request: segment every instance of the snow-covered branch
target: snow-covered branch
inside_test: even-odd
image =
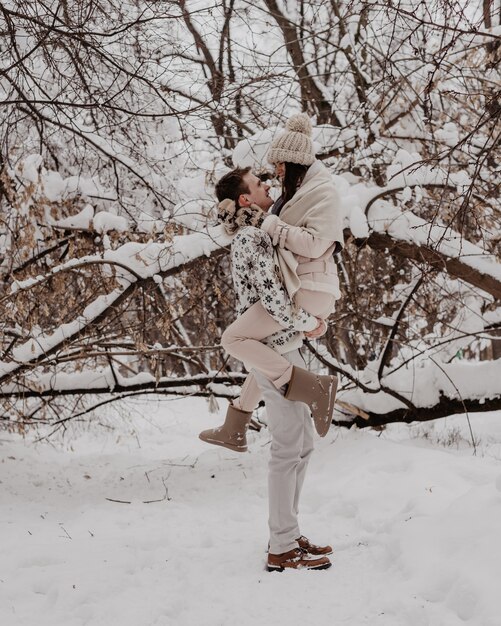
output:
[[[117,394],[127,392],[150,391],[165,392],[184,395],[208,393],[221,397],[235,397],[238,393],[238,387],[242,384],[246,377],[244,373],[231,372],[223,374],[216,371],[198,375],[167,378],[163,377],[158,378],[151,374],[146,372],[139,373],[133,376],[125,376],[109,367],[104,367],[94,370],[67,373],[61,372],[36,374],[24,378],[22,383],[8,383],[0,387],[0,398],[34,398],[71,395]]]

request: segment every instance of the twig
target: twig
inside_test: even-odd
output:
[[[154,500],[143,501],[144,504],[147,504],[152,503],[165,501],[165,500],[169,501],[172,499],[169,497],[168,488],[166,484],[165,485],[165,480],[166,479],[162,478],[162,482],[164,486],[165,490],[165,494],[163,498]]]

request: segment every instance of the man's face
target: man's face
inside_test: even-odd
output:
[[[257,204],[262,210],[267,211],[272,206],[273,202],[272,198],[269,195],[270,186],[261,181],[256,175],[249,171],[243,178],[244,183],[248,186],[249,192],[239,196],[239,206],[248,206],[251,204]]]

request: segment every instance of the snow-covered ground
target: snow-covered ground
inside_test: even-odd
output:
[[[432,425],[394,426],[381,433],[333,429],[318,445],[305,484],[302,505],[302,532],[316,542],[331,542],[335,549],[333,568],[328,571],[268,573],[264,570],[267,535],[266,469],[269,441],[267,430],[250,434],[250,452],[241,455],[207,445],[197,439],[197,432],[218,422],[221,417],[208,414],[206,401],[198,399],[172,400],[131,402],[121,407],[122,418],[111,412],[88,428],[74,431],[63,440],[28,445],[18,435],[0,434],[0,625],[5,626],[196,626],[316,625],[385,626],[499,626],[501,567],[501,413],[471,416],[478,452],[473,456],[466,419],[460,415]]]

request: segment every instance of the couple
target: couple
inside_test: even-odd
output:
[[[299,351],[304,335],[315,339],[326,332],[326,318],[333,312],[336,299],[340,297],[336,267],[332,254],[343,246],[342,222],[338,197],[329,172],[315,157],[311,136],[311,123],[304,113],[289,118],[285,130],[270,146],[268,157],[282,183],[282,195],[274,204],[268,193],[270,188],[247,168],[234,170],[224,176],[216,185],[219,218],[229,234],[234,234],[231,247],[232,275],[237,296],[237,318],[223,334],[221,343],[227,352],[244,363],[249,374],[237,399],[228,408],[225,422],[221,427],[204,431],[200,435],[201,440],[237,451],[247,451],[246,431],[253,411],[262,397],[265,401],[272,443],[269,467],[269,536],[268,571],[289,569],[327,569],[330,565],[331,546],[316,546],[300,534],[297,518],[299,499],[307,464],[313,449],[313,428],[310,411],[317,431],[322,437],[326,434],[332,419],[337,381],[336,377],[316,375],[308,371]]]

